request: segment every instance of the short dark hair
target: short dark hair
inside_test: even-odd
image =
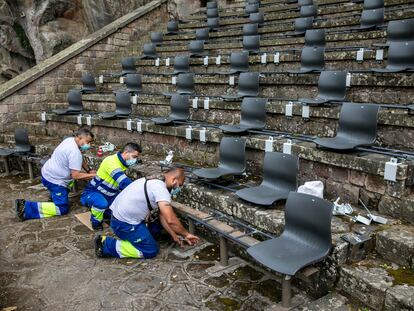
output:
[[[167,169],[164,174],[170,174],[178,176],[185,176],[185,172],[184,168],[176,166],[172,166]]]
[[[89,127],[82,127],[78,129],[74,134],[75,137],[84,136],[89,136],[92,140],[94,139],[94,135]]]
[[[129,152],[138,151],[140,153],[142,153],[142,148],[139,144],[132,142],[127,142],[129,143],[125,144],[121,151],[121,152],[125,152],[125,151]]]

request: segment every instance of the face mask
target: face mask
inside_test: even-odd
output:
[[[80,147],[81,152],[82,151],[86,151],[90,149],[90,145],[89,144],[85,144],[81,146]]]
[[[125,161],[127,165],[127,166],[131,166],[135,164],[136,164],[137,160],[136,158],[131,158],[133,159],[129,159]]]
[[[181,188],[182,187],[177,187],[173,189],[172,189],[170,193],[172,196],[176,196],[179,192],[180,194]]]

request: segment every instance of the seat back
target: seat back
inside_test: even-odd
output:
[[[260,49],[260,35],[256,35],[254,36],[243,36],[243,51],[252,52],[258,52]]]
[[[387,29],[388,40],[389,44],[391,42],[400,41],[414,41],[414,18],[409,19],[389,21]]]
[[[211,9],[207,9],[206,12],[207,18],[214,18],[219,17],[218,9],[216,8],[209,8]]]
[[[346,93],[346,77],[347,73],[342,71],[323,71],[320,75],[318,85],[318,97],[327,99],[332,100],[338,100],[336,101],[344,100]]]
[[[246,143],[245,139],[237,137],[223,137],[220,143],[220,151],[219,149],[220,156],[219,165],[217,166],[224,168],[229,169],[233,171],[241,173],[245,171],[246,167],[246,160],[245,149]]]
[[[128,92],[136,94],[142,93],[142,85],[141,76],[142,75],[134,73],[136,74],[127,74],[125,80],[125,85]]]
[[[249,15],[249,19],[251,23],[257,23],[259,26],[260,27],[264,25],[264,16],[263,12],[258,12],[256,13],[252,13]]]
[[[216,18],[207,18],[207,25],[210,30],[215,30],[219,29],[220,25],[219,23],[219,19],[218,17]]]
[[[409,69],[414,69],[414,41],[409,41],[405,42],[391,42],[388,51],[388,58],[387,67],[389,66],[394,68]]]
[[[163,41],[163,33],[161,32],[151,32],[150,36],[151,38],[151,42],[156,45],[161,44]]]
[[[301,67],[302,69],[323,70],[325,66],[325,61],[324,57],[325,49],[324,47],[305,47],[302,49],[301,56]]]
[[[115,91],[115,96],[116,112],[115,110],[116,115],[126,116],[130,115],[132,111],[131,104],[130,93],[125,91],[117,91],[116,93]]]
[[[251,128],[259,129],[265,127],[266,119],[266,107],[267,99],[263,98],[257,98],[247,97],[243,99],[241,106],[241,114],[240,125],[245,126]]]
[[[79,112],[83,110],[82,95],[81,91],[73,89],[71,90],[69,90],[67,99],[68,101],[68,107],[67,111],[79,111]]]
[[[92,93],[97,91],[95,80],[94,76],[91,74],[86,74],[81,77],[82,87],[82,92],[87,93]]]
[[[364,0],[363,7],[364,10],[371,9],[383,8],[384,6],[384,0]]]
[[[337,133],[337,136],[367,144],[372,144],[375,142],[377,134],[377,121],[379,109],[379,105],[367,104],[343,103],[339,117],[339,125]]]
[[[298,0],[298,5],[299,7],[304,6],[311,5],[313,4],[313,0]]]
[[[190,115],[189,108],[190,107],[189,102],[189,95],[187,95],[173,94],[170,102],[171,110],[170,117],[175,120],[182,120],[184,121],[188,119]]]
[[[251,24],[247,24],[243,25],[243,36],[251,36],[258,35],[258,25],[257,23],[253,23]]]
[[[21,128],[16,128],[15,131],[15,151],[20,152],[28,152],[30,151],[32,147],[29,141],[29,137],[27,129]]]
[[[245,6],[245,12],[246,14],[257,13],[259,12],[259,6],[261,6],[257,3],[249,4],[248,2]]]
[[[194,74],[192,73],[182,73],[178,75],[177,80],[177,92],[180,93],[185,93],[190,94],[194,93]]]
[[[122,75],[133,73],[136,73],[135,57],[126,57],[121,60]]]
[[[209,29],[207,28],[203,28],[201,29],[197,29],[195,32],[196,40],[204,40],[206,43],[209,39]]]
[[[305,31],[305,46],[315,47],[324,47],[326,46],[325,35],[325,29],[310,29]]]
[[[326,252],[327,257],[331,247],[331,224],[333,204],[330,202],[315,196],[294,192],[290,192],[287,199],[285,207],[285,228],[282,235],[286,235],[293,236],[303,243]]]
[[[238,88],[238,94],[247,96],[254,97],[258,96],[259,92],[259,83],[260,73],[256,72],[244,72],[239,75]]]
[[[237,72],[245,72],[249,71],[249,53],[245,51],[241,52],[232,52],[230,56],[230,67]]]
[[[276,189],[284,190],[289,191],[296,191],[297,187],[297,177],[299,166],[299,160],[297,156],[276,152],[266,152],[265,154],[263,168],[263,178],[262,185]]]
[[[209,1],[211,2],[207,2],[206,7],[208,9],[215,8],[219,7],[218,6],[216,1]]]
[[[363,10],[363,11],[361,15],[361,26],[364,27],[370,27],[379,26],[383,25],[384,21],[384,8],[381,8],[377,9]]]
[[[155,44],[151,43],[145,43],[143,47],[143,55],[146,57],[151,58],[155,58],[157,57],[156,48]]]
[[[193,40],[189,43],[188,47],[190,54],[197,55],[203,54],[204,52],[204,41],[202,40]]]
[[[178,21],[174,20],[170,20],[167,24],[167,31],[170,33],[178,33],[179,29],[179,26]]]
[[[187,55],[183,56],[179,55],[174,57],[174,74],[183,73],[188,73],[190,70],[189,58]]]
[[[318,13],[317,6],[313,4],[311,5],[305,5],[300,7],[300,16],[303,17],[317,17]]]
[[[248,0],[247,3],[250,4],[259,4],[260,6],[260,0]]]
[[[294,25],[295,31],[296,33],[301,34],[306,32],[306,30],[314,28],[313,27],[313,17],[299,17],[301,18],[296,18],[295,21]]]

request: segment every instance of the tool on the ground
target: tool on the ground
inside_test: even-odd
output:
[[[387,224],[388,220],[385,218],[384,217],[372,214],[365,204],[363,202],[360,198],[359,201],[368,213],[368,218],[369,216],[372,221],[382,224]]]

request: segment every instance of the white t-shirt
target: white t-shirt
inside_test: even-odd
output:
[[[144,188],[145,178],[140,178],[129,185],[117,196],[110,207],[115,218],[121,221],[134,225],[138,224],[145,220],[149,212],[145,196]],[[154,209],[158,208],[158,202],[171,202],[171,196],[164,182],[158,179],[152,179],[147,181],[147,190],[150,203],[153,208]]]
[[[59,145],[54,151],[51,157],[43,166],[41,170],[42,176],[48,181],[54,184],[62,186],[67,187],[72,180],[71,175],[71,170],[75,170],[80,171],[82,168],[83,158],[78,146],[75,141],[76,140],[72,137],[63,140]]]

